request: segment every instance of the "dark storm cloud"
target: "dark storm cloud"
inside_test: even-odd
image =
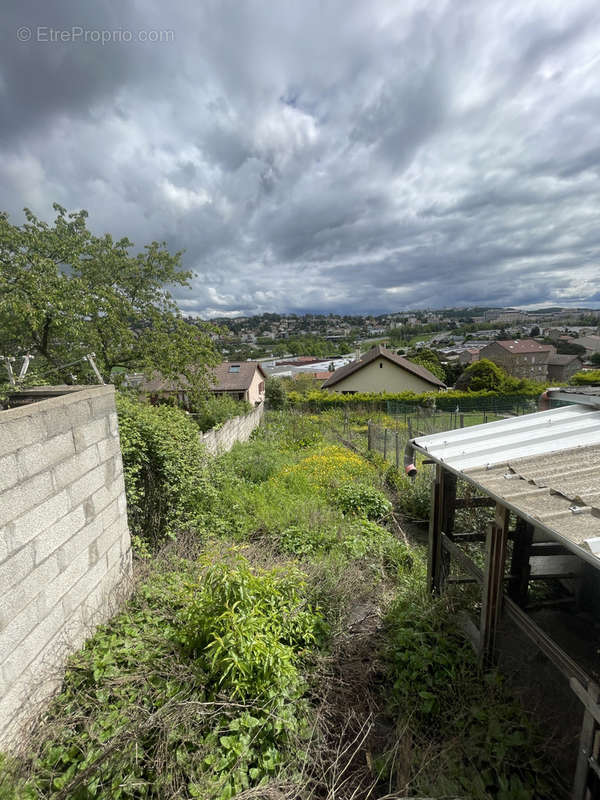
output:
[[[41,4],[29,0],[4,7],[0,55],[0,205],[19,220],[23,205],[49,220],[52,201],[89,211],[91,228],[137,241],[165,240],[173,251],[185,249],[184,265],[197,273],[192,290],[177,290],[182,310],[207,316],[275,310],[385,311],[409,307],[472,304],[514,305],[598,303],[600,232],[598,225],[600,22],[596,3],[522,2],[392,2],[211,0],[198,4],[146,0],[81,4],[72,0]],[[104,45],[93,40],[98,31],[110,36]],[[67,39],[49,42],[51,28]]]

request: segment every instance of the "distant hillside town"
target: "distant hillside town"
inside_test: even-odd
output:
[[[212,336],[225,361],[259,361],[268,376],[290,378],[309,377],[319,386],[327,381],[333,372],[358,360],[375,346],[382,345],[400,356],[419,359],[419,353],[426,352],[424,364],[428,367],[432,351],[443,367],[448,385],[453,385],[454,381],[467,366],[483,358],[493,361],[514,377],[545,381],[567,381],[576,371],[600,367],[600,309],[556,307],[525,311],[513,308],[470,307],[398,312],[379,315],[307,314],[287,314],[267,313],[255,316],[211,319],[221,332]]]

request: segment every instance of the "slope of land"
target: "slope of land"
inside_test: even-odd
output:
[[[445,602],[425,595],[423,550],[405,536],[402,509],[417,517],[427,495],[422,483],[411,484],[378,458],[345,447],[338,438],[336,411],[317,416],[273,411],[252,441],[215,460],[189,461],[188,493],[173,502],[173,520],[164,537],[137,528],[138,550],[148,556],[138,561],[136,586],[128,605],[71,658],[61,690],[17,756],[4,759],[0,798],[90,799],[95,798],[202,798],[206,800],[370,800],[425,796],[511,799],[562,796],[549,780],[550,770],[539,753],[537,733],[495,672],[481,678],[469,647],[452,625]],[[131,415],[121,424],[130,489],[136,476],[134,452],[141,452],[144,434]],[[144,494],[130,500],[137,503],[136,525],[141,525]],[[177,517],[177,504],[186,502],[186,513]]]

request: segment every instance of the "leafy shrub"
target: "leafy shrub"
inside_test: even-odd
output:
[[[569,382],[571,385],[578,386],[594,386],[592,385],[600,386],[600,370],[589,370],[579,372],[572,376]]]
[[[167,538],[174,538],[179,530],[193,526],[197,521],[198,506],[206,487],[199,478],[205,457],[196,426],[185,412],[177,408],[164,405],[157,407],[135,401],[124,395],[117,395],[117,406],[128,510],[128,520],[134,546],[139,554],[146,554]]]
[[[302,688],[298,667],[306,648],[311,647],[323,630],[321,614],[304,603],[304,576],[295,569],[254,572],[243,558],[233,555],[214,568],[181,559],[174,560],[138,588],[127,609],[97,631],[84,648],[69,659],[62,688],[46,712],[46,724],[30,743],[30,752],[20,766],[0,762],[7,773],[0,795],[7,800],[36,800],[58,794],[76,800],[147,800],[168,797],[200,797],[204,800],[227,800],[279,773],[282,767],[296,763],[298,743],[305,737],[307,706],[300,696]],[[200,629],[211,647],[188,648]],[[232,649],[219,649],[219,638]],[[182,635],[187,644],[183,649],[178,641]]]
[[[220,426],[228,420],[236,416],[248,414],[252,409],[251,405],[245,401],[237,400],[227,395],[221,395],[219,396],[209,396],[205,398],[194,407],[193,419],[203,432]]]
[[[418,471],[416,477],[411,479],[393,465],[386,470],[385,478],[387,485],[396,492],[395,502],[398,508],[407,516],[416,521],[424,522],[429,520],[431,499],[431,486],[433,478],[432,470],[427,467],[418,465]]]
[[[366,485],[344,484],[337,489],[334,501],[344,514],[350,514],[358,516],[363,516],[370,520],[379,519],[389,513],[392,507],[391,503],[381,491],[371,486]]]
[[[276,410],[282,409],[285,404],[285,393],[283,385],[280,379],[273,377],[268,377],[265,383],[265,400],[268,405],[269,409]]]
[[[199,581],[187,586],[189,598],[179,616],[179,637],[188,652],[200,658],[216,689],[225,690],[229,696],[241,699],[292,696],[298,691],[299,677],[296,664],[303,649],[314,644],[320,634],[322,619],[318,611],[307,605],[304,598],[305,576],[294,567],[278,568],[267,571],[253,570],[245,557],[232,553],[227,561],[215,563],[203,558],[204,571]]]

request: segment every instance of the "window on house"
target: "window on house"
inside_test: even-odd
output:
[[[383,362],[379,362],[379,367],[382,368],[383,366]]]
[[[265,384],[262,380],[259,384],[258,389],[259,393],[261,393],[263,392],[265,388]]]
[[[230,364],[229,371],[231,373],[239,373],[240,369],[240,365],[238,364],[232,364],[231,366]]]

